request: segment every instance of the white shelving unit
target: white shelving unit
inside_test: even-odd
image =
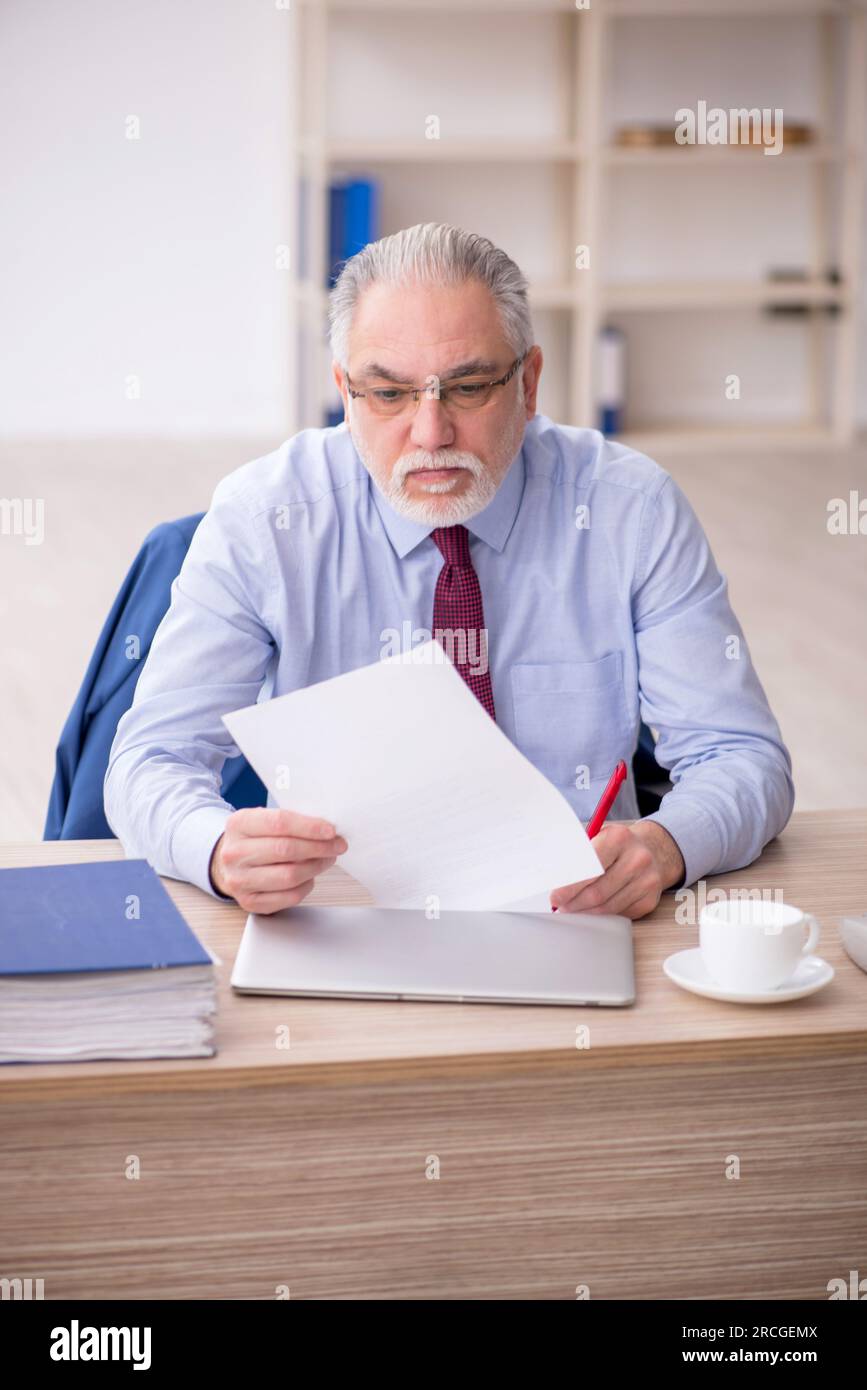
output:
[[[308,263],[296,266],[291,299],[294,386],[290,429],[321,424],[329,394],[329,356],[325,339],[328,184],[338,173],[371,173],[388,188],[403,189],[420,169],[426,197],[433,185],[444,213],[415,212],[411,194],[397,226],[383,216],[383,236],[414,221],[446,219],[452,187],[474,177],[497,178],[504,188],[543,173],[550,182],[558,219],[543,274],[529,274],[533,312],[547,323],[545,377],[555,383],[539,407],[568,423],[594,424],[594,366],[599,330],[611,320],[626,325],[637,316],[683,316],[684,332],[711,314],[750,314],[771,306],[811,306],[820,312],[798,321],[805,332],[806,356],[803,409],[796,418],[698,428],[688,420],[653,421],[647,429],[628,417],[624,436],[643,448],[717,449],[729,442],[811,447],[847,443],[854,437],[857,341],[856,303],[860,272],[867,78],[867,17],[864,0],[591,0],[588,10],[570,0],[296,0],[292,13],[294,78],[292,185]],[[716,20],[747,26],[773,18],[782,54],[790,21],[807,17],[816,25],[820,95],[814,143],[788,146],[770,159],[757,149],[705,146],[623,149],[610,141],[611,59],[631,24],[642,19],[670,25],[673,43],[689,28]],[[330,135],[329,104],[334,102],[332,47],[345,23],[389,24],[389,34],[406,27],[407,61],[394,70],[395,91],[403,94],[414,73],[414,26],[425,15],[461,34],[461,20],[491,22],[490,65],[498,63],[497,28],[517,15],[554,25],[553,107],[560,129],[545,136],[513,134],[513,111],[522,94],[504,90],[500,99],[508,133],[426,140],[423,133],[364,139],[365,106],[353,120],[352,138]],[[769,281],[758,275],[695,278],[686,263],[682,277],[618,278],[607,262],[614,179],[654,175],[654,197],[676,187],[678,199],[687,198],[690,179],[753,179],[780,188],[782,224],[788,229],[781,182],[795,170],[808,186],[800,191],[806,256],[803,281]],[[529,196],[512,222],[516,229],[542,214]],[[575,269],[574,247],[590,247],[590,268]],[[367,69],[360,64],[353,79],[363,99]],[[631,205],[640,220],[649,195],[641,191]],[[372,88],[383,81],[380,71],[370,77]],[[506,237],[500,241],[524,265]]]

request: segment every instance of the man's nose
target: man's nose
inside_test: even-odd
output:
[[[411,426],[410,437],[412,444],[416,447],[430,452],[453,445],[455,437],[455,430],[449,414],[439,398],[421,393]]]

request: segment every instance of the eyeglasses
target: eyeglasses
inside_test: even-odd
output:
[[[364,392],[352,389],[348,372],[346,377],[349,394],[353,399],[366,399],[372,412],[380,416],[391,417],[403,414],[411,397],[416,406],[422,392],[428,399],[439,399],[448,407],[454,406],[461,410],[473,410],[484,406],[490,398],[494,388],[507,384],[527,356],[526,352],[517,358],[506,373],[496,381],[481,381],[469,378],[452,382],[445,386],[440,386],[437,378],[433,387],[402,387],[394,386],[368,387]]]

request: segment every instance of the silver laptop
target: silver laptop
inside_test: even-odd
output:
[[[429,919],[421,909],[302,905],[273,915],[248,917],[230,982],[240,992],[348,998],[562,1005],[627,1005],[634,1002],[632,923],[627,917],[502,911],[442,911],[437,919]]]

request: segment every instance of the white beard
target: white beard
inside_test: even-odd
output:
[[[490,464],[486,465],[473,453],[447,448],[432,454],[422,450],[414,450],[398,457],[389,480],[382,482],[378,476],[378,470],[364,444],[353,434],[353,441],[360,458],[383,497],[396,512],[421,525],[445,526],[461,524],[484,509],[493,498],[521,445],[523,425],[519,430],[508,428],[499,439]],[[429,500],[424,496],[409,496],[404,484],[409,473],[427,469],[452,467],[466,469],[472,476],[459,495],[449,496],[463,481],[461,477],[422,484],[425,493],[436,496],[436,500]]]

